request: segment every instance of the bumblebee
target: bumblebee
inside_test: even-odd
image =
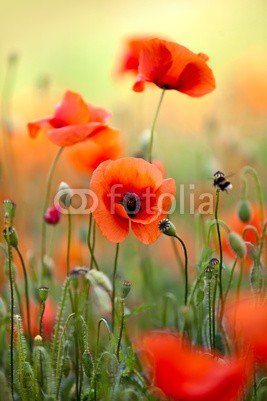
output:
[[[222,191],[226,191],[226,192],[231,189],[232,189],[232,185],[230,181],[227,180],[224,173],[220,171],[218,171],[214,174],[213,181],[213,185],[218,189]]]

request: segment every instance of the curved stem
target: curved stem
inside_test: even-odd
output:
[[[12,250],[10,242],[9,232],[9,228],[7,222],[6,223],[7,242],[8,250],[8,270],[9,274],[10,292],[11,317],[11,323],[10,344],[10,365],[11,369],[10,373],[11,385],[11,390],[13,401],[14,399],[14,288],[13,284],[14,280],[13,278],[12,263]]]
[[[94,253],[94,249],[91,244],[91,234],[93,222],[93,217],[91,212],[90,216],[88,228],[87,239],[87,244],[91,255],[91,259],[90,266],[96,265],[95,266],[95,268],[98,270],[100,270],[99,266],[95,258]]]
[[[30,314],[29,295],[28,277],[27,272],[25,265],[24,260],[20,251],[18,247],[15,248],[18,254],[23,270],[25,285],[26,306],[27,314],[28,331],[29,339],[30,350],[32,353],[32,336],[31,329]]]
[[[212,347],[213,351],[215,351],[216,345],[216,311],[215,313],[216,307],[216,300],[217,290],[218,278],[216,273],[215,278],[215,280],[213,292],[212,307],[212,319],[213,325],[212,323],[213,330],[212,328],[213,334],[213,342]]]
[[[211,243],[210,242],[210,239],[211,231],[213,227],[213,226],[218,224],[223,227],[228,234],[229,234],[231,230],[230,229],[227,224],[223,221],[219,219],[217,220],[215,219],[211,221],[209,225],[207,239],[207,244]]]
[[[116,286],[115,282],[116,280],[116,276],[118,260],[119,248],[119,243],[117,243],[116,246],[116,252],[114,262],[113,274],[112,281],[113,290],[112,293],[112,323],[111,321],[112,332],[114,332],[115,320],[115,306]]]
[[[43,335],[43,317],[45,310],[45,302],[42,302],[41,305],[41,311],[39,325],[39,333],[42,338]]]
[[[259,203],[260,207],[260,209],[261,223],[263,228],[264,220],[264,209],[263,194],[261,184],[256,171],[255,169],[249,166],[245,166],[247,167],[244,167],[241,173],[242,181],[243,179],[244,174],[249,174],[253,176],[256,186],[257,190]]]
[[[69,275],[70,269],[70,254],[71,236],[71,217],[70,208],[68,208],[68,232],[67,249],[66,263],[67,267],[67,276]]]
[[[181,238],[176,234],[173,236],[180,242],[182,246],[184,251],[185,263],[184,268],[185,266],[185,273],[184,271],[185,277],[185,291],[184,300],[184,304],[187,305],[188,293],[188,257],[187,250],[185,244]]]
[[[118,342],[117,347],[117,351],[116,353],[118,361],[119,361],[119,354],[120,348],[122,337],[124,325],[124,307],[125,301],[124,299],[120,299],[121,309],[121,319],[120,330]]]
[[[47,183],[45,199],[43,208],[42,221],[42,231],[41,252],[42,273],[41,277],[43,281],[45,274],[45,265],[44,258],[46,254],[46,223],[43,217],[47,209],[50,195],[51,189],[52,180],[55,168],[58,161],[65,147],[61,147],[57,153],[51,165],[48,175],[47,179]]]
[[[211,283],[209,279],[208,284],[208,309],[209,327],[209,338],[211,351],[212,351],[213,345],[212,328],[213,328],[212,323],[212,310],[211,293]]]
[[[161,94],[158,105],[156,111],[153,121],[151,129],[150,139],[149,150],[148,160],[151,164],[152,162],[152,153],[154,137],[155,127],[159,112],[163,99],[165,93],[165,89],[163,89],[161,93]]]
[[[219,294],[221,302],[222,302],[223,298],[223,294],[222,277],[222,270],[223,258],[222,247],[220,230],[218,216],[218,212],[219,200],[220,192],[218,189],[216,192],[216,198],[215,215],[216,225],[218,238],[219,248],[220,259],[219,262]]]

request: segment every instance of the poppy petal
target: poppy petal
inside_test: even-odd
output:
[[[83,141],[87,139],[91,134],[100,128],[106,125],[101,123],[95,122],[91,122],[91,123],[75,125],[71,125],[60,128],[50,129],[47,133],[47,135],[52,142],[59,146],[70,146]]]
[[[40,131],[45,130],[51,128],[50,119],[51,118],[45,118],[31,122],[27,124],[29,135],[32,138],[36,138],[40,132]]]
[[[89,104],[87,105],[90,113],[90,121],[105,123],[109,121],[112,116],[112,113],[109,111],[103,108],[94,106],[95,105]]]
[[[97,205],[95,205],[96,207],[92,210],[93,216],[102,233],[109,241],[113,242],[118,243],[122,241],[127,237],[129,230],[129,221],[124,219],[119,216],[113,211],[108,210],[106,204],[104,200],[106,194],[110,193],[110,189],[105,179],[104,175],[106,167],[109,165],[110,161],[107,161],[100,164],[97,169],[93,172],[90,185],[90,189],[96,198]]]
[[[186,94],[192,97],[199,97],[211,92],[215,89],[215,80],[212,72],[210,68],[204,63],[200,60],[199,62],[195,62],[187,64],[180,76],[177,86],[177,90]]]
[[[83,124],[90,121],[90,112],[88,106],[79,94],[71,91],[67,91],[64,96],[62,101],[56,108],[54,116],[55,126],[60,126],[76,124]]]
[[[155,242],[157,240],[161,233],[158,227],[159,222],[163,219],[166,218],[166,214],[162,214],[158,217],[152,222],[148,224],[143,224],[132,221],[131,225],[132,229],[132,230],[136,236],[142,243],[147,244],[151,244]]]

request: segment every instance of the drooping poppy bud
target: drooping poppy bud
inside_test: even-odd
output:
[[[241,221],[246,223],[249,222],[249,221],[251,217],[251,210],[249,202],[246,200],[242,200],[239,202],[238,209],[238,216]]]
[[[246,248],[245,243],[243,239],[240,235],[233,231],[231,232],[230,232],[228,237],[230,245],[232,249],[236,254],[238,256],[242,259],[245,257],[246,253]]]
[[[60,220],[61,215],[60,210],[60,209],[59,205],[53,205],[53,206],[47,209],[45,214],[44,215],[44,219],[46,223],[52,225],[56,225]]]

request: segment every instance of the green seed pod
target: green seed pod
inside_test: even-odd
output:
[[[92,357],[89,351],[85,351],[83,354],[82,358],[84,370],[87,377],[90,378],[92,374],[94,368],[94,364],[92,358]]]
[[[69,374],[71,370],[72,366],[71,360],[69,356],[70,355],[66,355],[63,362],[62,371],[64,376],[67,377],[68,377]]]
[[[242,259],[246,256],[246,247],[245,243],[243,239],[240,235],[235,232],[231,231],[233,232],[230,232],[228,238],[229,238],[229,242],[232,249],[236,254],[238,256]]]
[[[3,235],[5,239],[12,247],[17,248],[18,244],[18,236],[16,231],[14,227],[12,226],[8,228],[8,233],[6,229],[3,230]]]
[[[40,302],[45,302],[48,296],[49,289],[48,288],[48,287],[43,286],[38,289],[39,294],[39,298]]]
[[[176,236],[176,229],[173,223],[168,219],[164,219],[160,221],[158,225],[159,230],[166,235],[171,236]]]
[[[10,199],[6,199],[3,201],[3,205],[5,213],[9,216],[10,220],[10,223],[13,224],[13,221],[15,216],[16,208],[16,204]]]
[[[125,299],[128,295],[131,289],[131,283],[129,281],[125,280],[121,281],[119,286],[120,288],[120,294],[121,298]]]
[[[246,200],[241,200],[238,205],[238,216],[241,221],[246,223],[250,220],[251,216],[251,210],[250,203]]]
[[[208,265],[205,270],[205,276],[207,280],[211,280],[213,276],[213,269],[211,265]]]
[[[250,284],[252,288],[255,292],[259,292],[262,290],[263,286],[263,273],[260,265],[254,263],[253,267],[251,271],[250,278]]]

